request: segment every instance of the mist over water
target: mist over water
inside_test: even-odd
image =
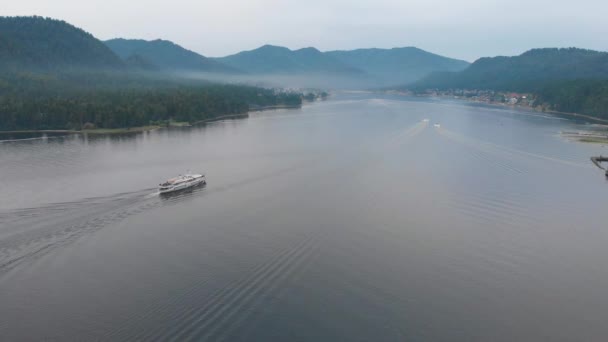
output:
[[[558,132],[579,129],[581,124],[538,113],[438,100],[427,100],[360,93],[346,93],[296,109],[252,113],[247,119],[221,121],[198,127],[161,130],[136,135],[103,137],[61,136],[0,143],[0,336],[2,340],[126,340],[311,341],[362,340],[385,341],[420,340],[602,340],[608,333],[604,318],[608,305],[608,232],[608,183],[601,172],[588,161],[590,156],[607,152],[603,146],[565,141]],[[155,185],[186,170],[206,172],[208,185],[167,196],[159,196]]]

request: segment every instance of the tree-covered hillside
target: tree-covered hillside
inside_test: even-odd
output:
[[[537,102],[557,111],[584,114],[602,118],[608,118],[608,53],[574,48],[559,49],[555,48],[531,50],[519,56],[507,57],[481,58],[461,72],[435,73],[426,78],[404,87],[418,91],[422,91],[426,89],[470,89],[504,91],[525,92],[534,93],[539,97]]]
[[[441,89],[456,88],[530,91],[549,81],[560,80],[587,79],[608,79],[608,53],[574,48],[561,49],[553,48],[531,50],[519,56],[507,57],[481,58],[462,71],[453,73],[436,73],[411,85],[414,88],[434,88]]]
[[[84,127],[112,128],[140,126],[172,120],[192,122],[213,118],[220,116],[247,112],[250,106],[297,105],[301,103],[301,95],[247,86],[211,84],[205,81],[181,79],[161,70],[235,71],[231,68],[165,41],[116,41],[128,44],[140,44],[139,48],[130,51],[122,59],[103,43],[84,31],[62,21],[38,17],[0,17],[0,130],[69,129],[80,129]]]
[[[280,92],[272,89],[234,85],[220,85],[208,83],[134,74],[98,73],[5,73],[0,78],[0,130],[67,129],[80,129],[85,125],[100,128],[116,128],[140,126],[168,120],[192,122],[209,119],[224,115],[246,113],[250,106],[293,105],[301,105],[301,94]]]
[[[22,68],[46,70],[68,68],[123,68],[125,63],[100,41],[88,33],[63,21],[35,16],[33,17],[0,17],[0,70]]]
[[[589,115],[600,118],[608,119],[608,80],[573,80],[569,81],[561,81],[551,82],[539,88],[535,92],[539,97],[539,102],[549,104],[551,109],[557,111],[571,113],[577,113]]]

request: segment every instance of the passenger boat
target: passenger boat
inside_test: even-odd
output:
[[[159,191],[161,194],[170,192],[177,191],[203,184],[207,183],[203,174],[189,174],[182,175],[169,179],[165,182],[159,185]]]

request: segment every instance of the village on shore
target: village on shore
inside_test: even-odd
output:
[[[401,95],[412,96],[437,97],[467,100],[467,101],[491,104],[517,106],[540,110],[545,110],[544,106],[537,101],[537,97],[533,94],[529,93],[508,92],[489,90],[451,89],[446,90],[430,89],[420,91],[413,91],[407,90],[389,91],[392,93],[396,93]]]

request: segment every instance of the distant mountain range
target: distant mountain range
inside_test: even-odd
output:
[[[504,57],[482,58],[476,61],[467,68],[460,72],[446,72],[434,73],[414,83],[409,87],[422,88],[436,88],[440,89],[455,88],[508,90],[526,90],[530,91],[549,82],[560,80],[591,79],[608,79],[608,53],[574,48],[546,48],[544,49],[534,49],[513,57]]]
[[[289,81],[290,85],[316,85],[360,88],[407,83],[421,78],[434,71],[455,71],[464,69],[469,63],[432,54],[416,48],[374,49],[322,52],[312,47],[294,50],[279,46],[265,45],[257,49],[219,58],[208,58],[167,40],[113,39],[103,42],[86,32],[63,21],[40,17],[0,17],[0,69],[8,70],[31,69],[49,70],[72,69],[108,69],[159,72],[197,72],[215,75],[216,80],[244,81],[253,82],[279,77],[279,84]]]
[[[265,45],[257,49],[243,52],[220,58],[216,58],[217,61],[233,67],[253,74],[272,75],[319,75],[346,78],[351,78],[351,85],[366,85],[370,86],[391,85],[416,81],[432,72],[441,71],[459,71],[465,69],[470,63],[440,56],[413,47],[386,49],[361,49],[346,51],[336,51],[322,52],[312,47],[294,50],[279,46]]]
[[[376,48],[345,51],[329,51],[324,54],[343,63],[362,70],[369,75],[388,84],[395,84],[412,82],[422,78],[433,72],[442,71],[459,71],[468,67],[470,63],[465,61],[448,58],[434,54],[428,52],[414,47],[402,47],[404,48],[381,49]]]
[[[400,84],[410,88],[466,88],[508,90],[533,90],[537,85],[559,80],[594,79],[608,79],[608,53],[573,48],[563,49],[535,49],[514,57],[481,58],[472,64],[430,53],[414,47],[386,49],[364,49],[322,52],[312,47],[294,50],[283,47],[270,45],[220,58],[209,58],[165,40],[113,39],[103,42],[86,32],[63,21],[39,17],[0,17],[0,70],[52,70],[75,69],[134,71],[144,71],[156,73],[171,72],[190,72],[199,77],[220,81],[263,83],[280,86],[306,86],[350,88],[390,87]]]
[[[23,89],[56,94],[78,93],[82,88],[100,84],[111,90],[128,83],[136,87],[158,88],[167,83],[200,84],[202,80],[226,83],[234,82],[276,87],[306,87],[344,89],[361,89],[370,88],[423,90],[428,89],[468,89],[497,90],[534,93],[543,108],[606,117],[608,112],[608,53],[574,48],[560,49],[554,48],[534,49],[514,57],[481,58],[472,64],[430,53],[413,47],[322,52],[312,47],[295,50],[270,45],[220,58],[209,58],[166,40],[113,39],[103,42],[83,30],[63,21],[35,16],[31,17],[0,17],[0,100],[19,97]],[[20,111],[32,113],[39,109],[20,107]],[[27,105],[32,103],[31,99],[21,103]],[[31,120],[38,120],[40,116],[31,116]]]
[[[364,72],[338,60],[312,47],[295,50],[291,50],[284,47],[269,45],[265,45],[254,50],[241,52],[236,54],[215,59],[220,62],[240,70],[245,70],[250,73],[259,74],[277,74],[310,73],[325,73],[361,76]]]
[[[139,64],[146,63],[150,66],[154,66],[158,69],[173,71],[195,71],[225,73],[238,73],[239,71],[234,68],[228,66],[184,48],[167,40],[162,40],[158,39],[149,41],[137,39],[126,39],[118,38],[109,40],[104,42],[114,53],[124,60],[135,59],[140,60]]]

